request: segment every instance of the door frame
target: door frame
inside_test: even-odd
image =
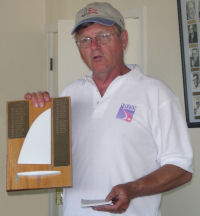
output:
[[[141,66],[142,70],[145,73],[143,74],[147,74],[147,44],[146,23],[146,7],[141,7],[137,8],[133,8],[125,11],[122,11],[122,16],[123,14],[124,18],[128,18],[139,19],[140,24],[141,28],[141,30],[140,35],[142,36],[141,41],[141,46],[140,46],[142,50],[141,51],[141,58],[142,62],[140,66]]]

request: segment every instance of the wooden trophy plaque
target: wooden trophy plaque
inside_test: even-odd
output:
[[[7,191],[39,189],[51,188],[68,187],[72,186],[71,163],[71,142],[70,97],[63,97],[59,98],[53,98],[48,102],[47,102],[43,108],[35,108],[32,103],[32,101],[13,101],[7,102]]]

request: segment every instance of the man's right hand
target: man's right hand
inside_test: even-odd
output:
[[[40,92],[27,93],[24,95],[24,99],[27,100],[32,100],[34,106],[37,107],[44,107],[45,103],[46,102],[50,101],[50,96],[48,92],[44,92],[38,91]]]

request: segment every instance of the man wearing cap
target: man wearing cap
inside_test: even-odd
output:
[[[88,5],[79,11],[76,16],[75,26],[72,32],[81,56],[91,71],[82,79],[75,81],[64,89],[61,96],[71,96],[72,124],[72,149],[73,187],[64,189],[63,200],[63,216],[103,216],[121,213],[125,216],[160,216],[159,207],[162,193],[188,182],[192,176],[192,151],[182,110],[177,98],[169,88],[160,81],[146,76],[142,73],[137,65],[125,65],[123,58],[123,53],[127,46],[128,36],[124,24],[124,20],[120,12],[107,3],[97,2]],[[36,107],[42,105],[50,99],[47,92],[39,93],[25,94],[25,99],[32,99]],[[105,205],[89,208],[81,208],[81,199],[96,200],[104,199],[108,201],[112,201],[112,205]]]

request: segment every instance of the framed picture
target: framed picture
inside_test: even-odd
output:
[[[200,127],[200,0],[177,0],[178,11],[179,25],[180,35],[181,49],[182,65],[183,77],[183,81],[185,101],[186,118],[188,127]]]

